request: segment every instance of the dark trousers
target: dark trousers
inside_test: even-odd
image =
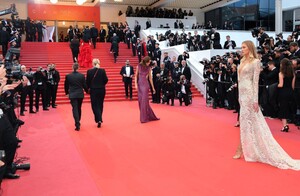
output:
[[[103,122],[102,118],[103,108],[103,104],[105,96],[106,91],[105,88],[93,88],[95,89],[90,89],[90,92],[91,104],[94,115],[95,121],[96,123],[101,122]]]
[[[130,98],[132,98],[132,78],[125,77],[124,80],[124,85],[125,89],[126,99],[128,96],[128,88],[129,90]]]
[[[43,33],[42,32],[38,32],[38,42],[42,42]]]
[[[39,102],[40,96],[42,97],[42,101],[43,109],[47,108],[46,95],[44,94],[46,94],[44,89],[42,90],[36,89],[35,94],[36,92],[35,101],[35,106],[38,111],[39,109]]]
[[[59,86],[55,85],[51,85],[50,87],[51,99],[51,104],[53,108],[56,104],[57,87]]]
[[[96,41],[97,37],[93,37],[92,40],[93,46],[95,50],[96,47]]]
[[[8,44],[6,43],[0,45],[2,45],[2,54],[5,59],[5,56],[7,52],[8,48]]]
[[[73,61],[74,63],[78,61],[78,57],[79,51],[77,50],[72,50]]]
[[[133,45],[132,43],[132,48],[133,56],[136,56],[136,48],[135,44]]]
[[[3,115],[0,120],[0,133],[2,133],[2,139],[1,144],[2,142],[2,147],[1,147],[5,152],[5,159],[4,161],[6,165],[6,173],[13,173],[12,166],[12,165],[15,155],[18,143],[17,140],[12,124],[6,116],[7,115]]]
[[[20,105],[20,111],[22,114],[25,110],[25,106],[27,95],[29,96],[29,105],[30,111],[33,111],[33,91],[32,87],[25,87],[25,90],[24,88],[21,94]]]
[[[80,126],[81,112],[81,108],[83,100],[83,98],[70,98],[70,102],[72,106],[72,109],[73,117],[75,121],[75,125],[76,127]]]
[[[130,38],[127,38],[126,41],[128,49],[130,49]]]
[[[187,107],[190,103],[189,99],[189,95],[187,94],[180,93],[179,100],[181,106],[183,101]]]

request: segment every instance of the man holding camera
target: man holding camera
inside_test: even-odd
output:
[[[23,65],[21,67],[21,73],[23,76],[23,86],[21,94],[20,107],[20,115],[23,116],[24,116],[25,108],[26,98],[28,94],[29,97],[29,106],[30,110],[29,113],[35,113],[33,110],[33,74],[31,71],[27,72],[26,67],[27,66]]]
[[[263,45],[265,42],[266,38],[269,38],[269,35],[265,33],[265,31],[264,27],[260,27],[259,29],[259,33],[258,34],[257,39],[259,42],[259,46],[263,46]]]
[[[6,70],[3,65],[0,68],[0,149],[4,151],[5,155],[5,159],[0,161],[1,173],[6,178],[12,179],[16,179],[20,177],[19,175],[15,174],[15,170],[13,168],[13,162],[18,144],[18,140],[16,136],[16,131],[20,125],[24,124],[24,122],[17,119],[14,112],[14,108],[8,100],[11,100],[13,96],[12,94],[14,89],[21,84],[20,80],[11,84],[7,84]],[[3,160],[5,164],[5,169],[3,166]],[[2,176],[0,176],[0,181],[2,180]]]
[[[186,79],[185,75],[182,75],[181,74],[180,79],[178,83],[179,93],[178,99],[179,97],[180,106],[182,106],[182,102],[186,103],[185,104],[185,106],[188,106],[190,103],[189,95],[191,94],[190,88],[191,86],[189,80]]]

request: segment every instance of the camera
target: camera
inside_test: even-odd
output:
[[[206,84],[209,80],[209,78],[205,78],[202,83],[202,84]]]
[[[259,32],[260,32],[259,28],[255,27],[257,28],[252,29],[251,32],[253,38],[258,37]]]

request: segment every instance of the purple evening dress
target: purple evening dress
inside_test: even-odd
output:
[[[159,118],[157,118],[150,106],[149,101],[149,88],[150,88],[147,76],[149,72],[150,68],[149,66],[143,66],[139,64],[138,67],[138,74],[139,72],[138,79],[138,97],[140,113],[140,119],[141,123],[144,123],[155,120],[159,120]]]

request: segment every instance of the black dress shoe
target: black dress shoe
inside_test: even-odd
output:
[[[24,116],[26,115],[22,112],[21,114],[20,112],[20,116]]]
[[[4,176],[4,178],[11,179],[17,179],[21,177],[17,174],[10,173],[6,173]]]
[[[49,111],[49,109],[47,108],[43,108],[44,111]]]
[[[17,118],[16,123],[20,126],[24,125],[25,122],[19,119],[18,120]]]
[[[54,104],[52,107],[53,108],[57,108]]]
[[[101,122],[98,122],[97,125],[98,128],[102,127],[101,126]]]
[[[36,112],[32,110],[28,113],[36,113]]]
[[[79,125],[78,127],[75,128],[76,131],[79,131],[80,129]]]
[[[18,137],[17,140],[17,142],[20,143],[22,142],[22,139],[21,141]]]

